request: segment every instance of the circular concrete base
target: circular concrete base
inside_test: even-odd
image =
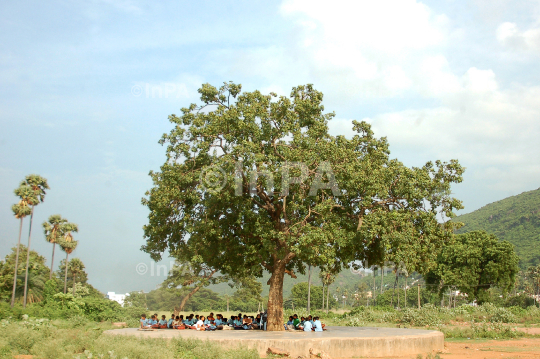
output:
[[[168,329],[149,331],[140,331],[134,328],[108,330],[103,333],[113,335],[130,335],[148,338],[194,338],[214,341],[227,348],[234,348],[241,346],[256,349],[260,355],[265,355],[269,347],[281,348],[290,353],[292,357],[303,356],[309,356],[309,349],[313,348],[315,353],[323,351],[334,357],[350,358],[355,357],[379,357],[424,354],[444,349],[444,337],[443,333],[436,331],[413,329],[362,327],[328,327],[328,331],[320,332],[286,331],[280,332],[272,332],[257,330],[196,331],[192,330],[172,330]]]

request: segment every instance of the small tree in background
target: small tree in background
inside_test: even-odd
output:
[[[17,271],[15,265],[17,248],[13,247],[11,252],[7,255],[3,261],[0,261],[0,301],[9,302],[12,295],[12,285],[15,276],[18,284],[16,288],[15,297],[15,302],[23,303],[24,295],[24,289],[23,284],[26,276],[23,272]],[[35,251],[31,250],[30,253],[27,287],[27,303],[34,303],[42,300],[44,287],[46,281],[48,277],[48,269],[45,264],[45,258]],[[27,247],[21,244],[19,248],[19,256],[27,256]]]
[[[56,244],[62,239],[69,230],[71,228],[68,223],[67,219],[62,218],[60,215],[51,215],[48,220],[42,224],[44,231],[46,241],[53,244],[53,248],[51,261],[50,274],[50,279],[52,279],[53,267],[55,251]]]
[[[78,244],[78,241],[73,240],[73,236],[72,236],[71,232],[78,232],[78,225],[71,223],[68,230],[63,239],[58,242],[62,249],[66,254],[66,260],[64,282],[64,294],[68,293],[67,292],[67,281],[68,267],[67,263],[69,263],[69,256],[76,248]]]
[[[480,303],[489,300],[489,289],[494,286],[499,287],[505,295],[513,289],[515,277],[518,272],[518,265],[519,259],[516,254],[513,245],[506,241],[499,241],[497,237],[484,231],[473,231],[467,233],[456,235],[454,241],[443,248],[437,258],[437,267],[426,275],[426,283],[439,291],[441,299],[445,288],[449,286],[455,286],[461,292],[466,294],[470,301],[476,300]]]

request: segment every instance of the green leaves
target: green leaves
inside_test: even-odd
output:
[[[278,273],[304,272],[306,264],[331,268],[335,271],[353,261],[376,264],[388,261],[403,262],[408,271],[426,271],[434,266],[436,253],[449,241],[456,224],[446,220],[452,217],[455,209],[461,208],[461,202],[451,196],[451,184],[461,182],[463,169],[457,161],[428,163],[420,168],[410,168],[389,157],[389,147],[386,138],[376,138],[369,123],[354,121],[352,137],[332,136],[328,133],[328,122],[334,117],[334,113],[324,113],[323,94],[310,85],[294,87],[290,96],[263,95],[258,91],[241,93],[240,85],[227,83],[218,89],[206,83],[200,90],[202,106],[193,105],[182,109],[182,116],[169,116],[173,128],[170,133],[164,134],[160,142],[167,145],[167,160],[158,172],[151,174],[154,185],[143,202],[150,210],[148,223],[144,228],[146,243],[142,249],[158,260],[166,250],[191,258],[197,255],[206,265],[227,275],[261,275],[263,270]],[[209,168],[218,169],[225,185],[216,190],[201,182]],[[321,184],[316,191],[310,190],[317,179]]]
[[[452,285],[457,287],[462,292],[466,293],[471,301],[475,299],[481,303],[487,299],[487,290],[494,286],[501,288],[504,294],[512,289],[518,269],[518,258],[515,253],[513,245],[506,241],[499,241],[495,236],[484,231],[475,231],[455,236],[455,241],[443,248],[437,259],[437,268],[426,277],[430,284]]]

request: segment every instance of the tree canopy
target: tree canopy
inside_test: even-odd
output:
[[[271,272],[268,308],[268,330],[283,330],[283,278],[285,274],[304,273],[306,265],[340,268],[355,260],[375,264],[389,260],[404,264],[410,272],[414,270],[427,271],[434,263],[434,256],[443,244],[449,240],[456,225],[450,221],[438,222],[437,215],[452,219],[454,210],[461,208],[461,202],[451,196],[450,185],[461,181],[463,169],[456,160],[429,162],[423,166],[409,168],[396,159],[391,159],[387,138],[376,138],[368,123],[353,121],[350,137],[329,135],[328,124],[335,114],[324,113],[323,94],[310,85],[294,87],[290,96],[265,95],[258,91],[241,93],[241,85],[226,83],[219,89],[206,83],[199,89],[202,105],[192,104],[182,110],[182,114],[168,116],[174,128],[162,137],[159,143],[167,145],[167,158],[159,172],[151,172],[153,186],[142,201],[150,210],[148,224],[143,227],[146,243],[142,249],[158,260],[165,251],[185,253],[226,275],[239,276],[261,276],[264,270]]]
[[[49,277],[49,271],[45,264],[45,258],[35,251],[30,249],[29,261],[28,282],[28,301],[29,303],[42,301],[44,286]],[[11,294],[15,271],[15,262],[17,249],[16,247],[5,257],[4,261],[0,261],[0,300],[8,302]],[[16,300],[22,302],[24,293],[25,271],[25,263],[20,261],[17,264],[16,296]],[[21,244],[19,255],[24,258],[27,254],[27,247]]]
[[[489,299],[488,291],[491,287],[496,286],[502,289],[503,293],[510,291],[513,287],[518,268],[519,257],[515,254],[513,245],[506,241],[499,241],[497,237],[484,231],[475,231],[457,235],[454,242],[444,247],[437,258],[437,267],[426,276],[426,282],[437,287],[431,287],[442,292],[445,286],[454,286],[462,292],[467,294],[470,301],[476,300],[481,303]]]

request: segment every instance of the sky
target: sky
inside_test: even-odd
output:
[[[79,245],[73,254],[85,263],[90,283],[101,291],[123,293],[135,290],[150,290],[164,280],[171,262],[168,258],[157,264],[139,249],[144,243],[142,227],[147,221],[147,210],[140,201],[152,184],[148,174],[165,163],[165,150],[157,141],[172,128],[167,116],[199,101],[197,90],[204,82],[218,86],[227,80],[242,84],[244,91],[260,90],[288,96],[293,86],[310,83],[324,93],[325,110],[337,113],[329,125],[332,134],[352,135],[351,120],[365,120],[372,124],[376,136],[388,138],[392,157],[409,166],[422,166],[426,161],[458,159],[466,169],[463,183],[453,186],[453,194],[465,204],[464,214],[498,200],[540,187],[540,0],[440,0],[316,1],[312,0],[254,1],[170,1],[148,2],[134,0],[48,1],[0,1],[0,257],[4,257],[16,244],[19,225],[9,208],[18,201],[12,192],[26,175],[35,173],[47,178],[50,188],[43,203],[36,207],[31,246],[50,261],[52,246],[45,241],[41,225],[51,214],[58,214],[79,225]],[[27,240],[28,220],[24,226],[23,244]],[[56,254],[56,267],[63,254]]]

